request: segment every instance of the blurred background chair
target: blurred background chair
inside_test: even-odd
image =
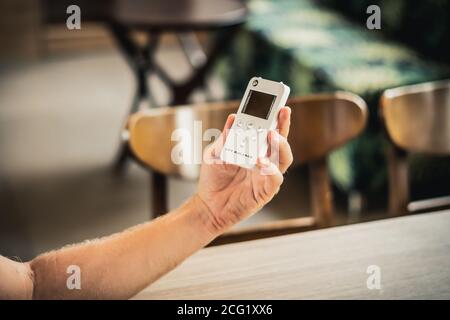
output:
[[[309,166],[312,216],[265,223],[260,225],[236,229],[217,239],[214,244],[233,242],[278,235],[334,225],[332,191],[327,166],[328,153],[359,135],[365,127],[367,116],[366,104],[360,97],[346,92],[335,92],[337,93],[314,95],[290,99],[287,104],[292,108],[292,121],[289,139],[293,152],[294,158],[293,166],[304,164]],[[153,196],[153,215],[156,216],[167,212],[167,194],[166,175],[174,175],[183,178],[198,178],[199,168],[198,164],[175,164],[170,157],[179,142],[172,137],[174,130],[183,128],[193,131],[194,121],[202,121],[202,132],[198,134],[201,138],[205,129],[214,128],[221,130],[228,114],[236,111],[240,103],[236,101],[225,103],[213,103],[194,106],[182,106],[175,108],[161,108],[143,111],[133,114],[128,123],[130,147],[136,157],[145,167],[163,174],[154,176],[152,184]],[[189,145],[187,149],[195,149],[194,145]],[[204,147],[209,141],[202,141]]]
[[[186,179],[197,179],[199,172],[199,164],[186,163],[177,166],[172,159],[172,150],[180,143],[174,135],[175,129],[188,130],[192,142],[199,143],[199,139],[194,141],[194,122],[201,121],[201,131],[195,138],[201,139],[202,148],[211,142],[202,140],[203,132],[210,128],[222,129],[228,115],[238,109],[239,102],[208,103],[192,106],[163,107],[145,110],[133,114],[129,119],[127,126],[129,133],[129,145],[137,160],[145,167],[153,171],[151,178],[152,202],[151,209],[153,218],[168,212],[167,201],[167,176],[176,176]],[[193,144],[189,145],[190,141],[180,141],[184,144],[182,152],[193,152]]]
[[[367,128],[359,137],[331,154],[328,163],[333,184],[343,195],[355,200],[355,212],[363,210],[365,216],[370,211],[383,210],[386,202],[384,191],[387,187],[386,161],[384,156],[382,128],[378,116],[379,99],[384,90],[401,86],[450,78],[450,23],[450,1],[427,1],[411,5],[405,0],[384,1],[380,0],[349,0],[344,2],[339,0],[248,0],[249,13],[244,29],[234,41],[219,69],[229,91],[228,99],[238,99],[249,78],[255,74],[271,79],[281,79],[290,85],[293,95],[299,95],[340,90],[352,92],[362,97],[368,103],[369,115]],[[411,163],[412,185],[418,196],[438,196],[446,191],[440,180],[450,179],[450,164],[430,158],[426,161],[419,161]],[[378,5],[381,9],[381,30],[369,30],[365,24],[370,15],[365,12],[369,5]],[[435,171],[426,170],[430,166],[436,167]],[[421,188],[434,183],[434,188]]]
[[[119,0],[103,0],[95,1],[41,0],[38,5],[31,6],[31,1],[21,1],[13,14],[4,9],[4,19],[21,14],[28,17],[31,10],[37,14],[28,28],[45,40],[49,25],[60,24],[63,28],[57,32],[57,41],[43,41],[36,47],[55,46],[69,46],[71,52],[82,46],[94,47],[113,39],[120,45],[132,68],[133,76],[137,81],[136,97],[145,96],[149,88],[145,84],[145,69],[160,72],[150,54],[161,41],[148,36],[176,26],[173,31],[181,30],[174,39],[182,45],[181,52],[188,53],[187,61],[195,63],[205,61],[200,49],[207,48],[199,28],[215,21],[218,30],[230,30],[245,18],[246,22],[228,44],[222,45],[221,55],[210,67],[210,73],[222,81],[226,100],[239,99],[248,79],[256,74],[265,78],[282,80],[291,85],[293,95],[299,95],[340,90],[352,92],[362,97],[367,103],[370,110],[368,124],[362,135],[331,154],[329,163],[331,179],[341,194],[368,201],[358,201],[369,205],[366,211],[383,210],[385,202],[384,190],[387,186],[387,168],[383,151],[383,133],[377,114],[379,100],[383,91],[395,87],[449,78],[450,72],[449,18],[450,1],[429,1],[410,6],[406,0],[385,1],[351,0],[345,2],[334,0],[290,0],[206,1],[207,6],[198,6],[196,0],[183,0],[172,6],[171,1]],[[419,196],[436,195],[446,192],[442,186],[443,174],[449,179],[450,165],[433,159],[411,163],[411,184]],[[69,31],[65,28],[66,8],[70,4],[77,4],[83,8],[83,32]],[[382,26],[381,30],[370,30],[365,26],[368,15],[364,9],[373,4],[380,6]],[[176,101],[171,97],[160,105],[184,105],[188,90],[181,90],[184,80],[177,84],[180,93]],[[99,36],[88,24],[91,20],[105,25],[110,34]],[[120,169],[127,154],[123,148],[118,155],[116,168]],[[136,100],[149,101],[153,97],[135,99],[130,110],[137,107]],[[430,183],[436,186],[432,192],[421,187]],[[425,168],[429,166],[439,167],[439,175]],[[191,20],[195,36],[187,26],[187,20]],[[148,14],[152,10],[165,13],[160,15]],[[220,100],[216,97],[207,97],[207,101]],[[154,98],[160,98],[160,92],[153,92]],[[24,11],[25,3],[29,3],[30,9]],[[28,24],[16,19],[22,27]],[[226,11],[232,13],[228,15],[219,14]],[[187,29],[178,29],[183,23]],[[22,41],[28,45],[35,41]],[[88,37],[90,29],[94,35]],[[204,19],[205,15],[214,19]],[[127,140],[126,132],[122,137]],[[171,7],[177,10],[165,10]],[[17,28],[11,34],[17,34]],[[211,51],[205,50],[208,56]]]
[[[396,88],[385,91],[381,99],[381,116],[389,141],[387,148],[387,153],[389,180],[389,214],[394,215],[399,215],[411,212],[417,212],[444,207],[450,207],[450,196],[410,202],[408,153],[432,156],[441,156],[450,155],[450,81],[439,81]],[[433,170],[429,166],[428,170]]]

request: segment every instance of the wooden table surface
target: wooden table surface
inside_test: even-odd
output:
[[[135,298],[140,299],[401,299],[418,299],[423,298],[450,299],[450,210],[320,230],[285,236],[208,248],[201,250],[176,269],[139,293]],[[368,290],[366,282],[369,276],[367,269],[371,264],[380,267],[381,289]]]

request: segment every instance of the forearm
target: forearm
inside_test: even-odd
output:
[[[193,197],[178,209],[156,220],[102,239],[65,248],[42,255],[30,262],[30,266],[34,276],[33,297],[39,299],[77,299],[120,299],[129,298],[181,263],[187,257],[213,240],[216,235],[214,229],[209,227],[207,216],[203,213],[202,203]],[[81,273],[81,289],[68,290],[66,283],[68,277],[67,268],[71,265],[79,266]]]
[[[27,265],[20,262],[13,261],[2,256],[0,256],[0,300],[7,299],[31,299],[32,295],[32,277],[30,270]]]

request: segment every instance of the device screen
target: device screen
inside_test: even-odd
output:
[[[242,113],[248,114],[259,118],[268,119],[272,107],[275,101],[276,96],[258,91],[250,90],[247,99],[243,108]]]

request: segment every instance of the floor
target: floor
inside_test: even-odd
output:
[[[71,243],[109,234],[148,220],[151,214],[150,207],[149,172],[134,163],[129,163],[125,174],[121,178],[112,174],[112,163],[118,148],[120,130],[135,88],[131,72],[119,52],[112,49],[79,54],[67,54],[2,69],[0,81],[0,254],[17,257],[25,261],[37,254]],[[304,168],[289,171],[284,187],[273,202],[244,224],[309,214],[307,181]],[[176,207],[194,192],[196,184],[171,178],[169,185],[170,208]],[[173,73],[182,74],[188,69],[178,51],[170,47],[161,49],[157,58]],[[167,91],[153,78],[151,82],[161,104],[167,99]],[[216,95],[224,94],[219,80],[212,78],[209,84]],[[201,100],[203,95],[199,93],[193,98]]]

